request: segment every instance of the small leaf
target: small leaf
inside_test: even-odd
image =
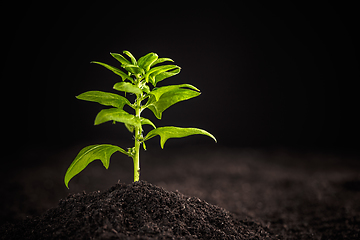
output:
[[[131,106],[131,104],[128,99],[125,98],[119,95],[111,93],[99,91],[89,91],[76,96],[77,99],[95,102],[99,103],[106,106],[111,106],[119,108],[123,108],[125,104]]]
[[[147,85],[145,84],[140,87],[142,91],[146,93],[150,93],[150,87]]]
[[[167,78],[177,74],[180,72],[181,68],[177,66],[173,65],[171,65],[175,67],[169,69],[164,67],[159,70],[156,71],[149,75],[149,81],[154,85],[152,86],[156,87],[157,82],[161,81]],[[171,66],[170,64],[169,66]],[[162,65],[161,67],[163,67]]]
[[[105,122],[109,121],[113,121],[120,122],[135,126],[136,127],[140,127],[141,123],[140,119],[133,115],[128,113],[125,111],[121,109],[115,108],[111,108],[109,109],[104,109],[100,111],[97,115],[95,119],[95,125],[98,125]]]
[[[152,138],[158,135],[160,136],[160,142],[161,148],[164,148],[164,145],[166,141],[170,138],[180,138],[192,135],[199,134],[205,135],[210,137],[214,139],[216,143],[217,142],[216,138],[213,135],[206,131],[201,129],[195,128],[188,128],[174,127],[171,126],[167,127],[160,127],[153,130],[148,133],[145,138],[145,141]]]
[[[116,74],[120,76],[124,82],[125,79],[131,80],[129,81],[133,81],[133,79],[129,76],[117,68],[104,63],[93,61],[90,63],[95,63],[103,66],[112,71]]]
[[[136,65],[130,64],[123,64],[122,67],[126,69],[129,72],[133,73],[135,75],[141,74],[144,75],[145,73],[145,71],[143,69]]]
[[[155,65],[163,62],[168,61],[174,62],[172,59],[168,58],[159,58],[150,66],[155,66]]]
[[[76,175],[82,171],[86,166],[95,160],[101,160],[105,168],[108,169],[110,162],[110,158],[112,154],[118,151],[128,156],[130,155],[123,149],[117,146],[112,145],[108,144],[103,144],[99,145],[94,145],[88,146],[82,149],[78,154],[72,163],[67,170],[64,178],[64,182],[67,188],[69,188],[68,185],[69,181]]]
[[[138,62],[138,66],[145,70],[146,72],[149,71],[150,68],[153,63],[158,59],[158,55],[155,53],[148,53],[148,54],[140,58]]]
[[[173,85],[161,87],[153,89],[149,94],[151,94],[155,96],[157,101],[159,99],[164,93],[175,90],[181,88],[189,88],[193,90],[200,91],[200,90],[192,85],[188,84],[182,84],[178,85]]]
[[[137,62],[134,56],[128,51],[124,50],[123,53],[130,57],[131,61],[133,65],[137,65]]]
[[[134,85],[128,82],[121,82],[117,83],[112,87],[116,90],[121,91],[128,92],[136,94],[141,94],[143,93],[141,89]]]
[[[112,57],[113,57],[117,60],[122,64],[131,64],[125,57],[120,54],[116,53],[110,53]]]
[[[135,129],[136,128],[132,125],[126,123],[124,124],[126,128],[127,128],[129,132],[133,133]]]
[[[148,119],[141,117],[141,124],[144,125],[150,125],[156,129],[156,126]]]
[[[141,117],[140,119],[141,125],[150,125],[154,128],[156,128],[156,126],[148,119]],[[127,128],[129,132],[133,133],[135,129],[135,126],[125,123],[125,127]]]
[[[152,68],[145,74],[145,78],[146,82],[152,81],[151,82],[154,86],[155,84],[155,76],[161,73],[168,71],[173,70],[181,67],[179,67],[175,65],[162,65],[164,66],[160,66]]]
[[[200,95],[200,93],[199,92],[188,89],[179,88],[174,90],[166,92],[161,95],[158,100],[152,95],[148,101],[149,102],[145,106],[150,109],[158,119],[161,119],[162,115],[163,110],[164,111],[171,106],[178,102],[182,101],[187,100]]]
[[[145,151],[147,150],[145,142],[142,142],[143,147]]]
[[[180,66],[179,68],[169,71],[161,73],[156,75],[154,81],[155,85],[154,85],[155,87],[157,83],[165,79],[178,74],[179,72],[180,74]]]

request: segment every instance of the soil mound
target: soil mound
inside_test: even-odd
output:
[[[194,197],[189,197],[177,192],[170,192],[144,181],[140,181],[132,184],[118,184],[103,192],[85,193],[70,195],[65,199],[60,200],[58,207],[49,210],[41,216],[31,219],[27,219],[15,225],[5,227],[1,230],[1,234],[4,239],[133,239],[271,239],[269,231],[259,224],[250,220],[239,220],[225,210]]]

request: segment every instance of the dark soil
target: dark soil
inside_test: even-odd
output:
[[[170,151],[147,151],[142,160],[142,179],[148,180],[131,184],[131,161],[117,161],[115,154],[108,171],[104,169],[100,163],[94,163],[70,182],[71,195],[63,185],[62,178],[67,166],[79,148],[58,154],[49,161],[23,171],[8,171],[2,175],[7,184],[3,185],[1,201],[1,216],[0,239],[7,239],[360,239],[360,162],[358,158],[350,155],[322,154],[313,152],[265,151],[223,149],[219,150],[203,149],[199,152],[188,149],[181,154]],[[122,180],[118,184],[112,185],[120,175]],[[162,158],[153,157],[162,153]]]
[[[252,221],[241,221],[234,218],[230,213],[219,207],[213,205],[194,197],[189,197],[177,192],[170,192],[146,182],[142,181],[130,184],[118,184],[103,192],[82,193],[69,196],[65,199],[60,201],[59,206],[48,211],[41,217],[27,220],[17,227],[10,228],[3,233],[8,239],[260,239],[266,239],[269,235],[263,227]]]

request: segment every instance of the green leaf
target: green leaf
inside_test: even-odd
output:
[[[100,145],[94,145],[88,146],[82,149],[78,154],[72,163],[67,170],[64,178],[64,182],[67,188],[69,188],[68,185],[69,181],[76,175],[82,171],[86,166],[95,160],[101,160],[105,168],[108,169],[110,163],[110,159],[111,155],[117,151],[129,156],[129,154],[123,149],[117,146],[112,145],[108,144],[104,144]]]
[[[117,60],[122,64],[131,64],[125,57],[120,54],[116,53],[110,53],[112,57],[113,57]]]
[[[199,89],[192,85],[188,84],[182,84],[178,85],[173,85],[161,87],[156,88],[152,90],[149,94],[154,95],[156,98],[156,100],[160,100],[159,99],[164,93],[175,90],[181,88],[189,88],[193,90],[200,91]]]
[[[137,65],[137,62],[134,56],[128,51],[124,50],[123,53],[130,57],[131,61],[133,65]]]
[[[146,72],[149,71],[150,68],[153,63],[158,59],[158,55],[155,53],[148,53],[148,54],[140,58],[138,62],[138,66],[145,70]]]
[[[169,126],[171,127],[160,127],[153,130],[148,133],[145,138],[145,141],[152,138],[158,135],[160,136],[160,142],[161,148],[164,148],[164,145],[166,141],[170,138],[180,138],[192,135],[200,134],[208,136],[212,138],[217,142],[216,138],[213,135],[206,131],[201,129],[195,128],[187,128],[175,127]]]
[[[131,80],[129,81],[133,81],[133,79],[129,76],[117,68],[104,63],[93,61],[90,63],[95,63],[103,66],[112,71],[116,74],[120,76],[124,82],[125,79]]]
[[[159,58],[150,66],[155,66],[155,65],[163,62],[168,61],[174,62],[172,59],[168,58]]]
[[[161,119],[162,115],[163,110],[164,111],[171,106],[178,102],[182,101],[187,100],[200,95],[200,93],[199,92],[188,89],[179,88],[174,90],[166,92],[161,95],[157,101],[154,95],[151,96],[146,105],[146,107],[150,109],[158,119]]]
[[[168,71],[173,70],[181,67],[179,67],[175,65],[162,65],[164,66],[160,66],[152,68],[145,74],[145,78],[146,82],[152,81],[151,82],[155,87],[155,77],[159,74]]]
[[[178,72],[179,74],[181,69],[179,66],[178,68],[173,70],[161,73],[156,75],[154,81],[155,85],[154,85],[155,87],[157,83],[165,79],[178,74]]]
[[[112,108],[108,109],[104,109],[100,111],[97,115],[95,119],[95,125],[98,125],[105,122],[112,121],[121,122],[135,127],[139,127],[142,125],[150,125],[156,128],[156,127],[149,119],[143,118],[144,117],[139,118],[131,114],[130,114],[123,110],[118,108]],[[131,127],[129,130],[129,126],[125,126],[127,127],[129,131],[131,131]]]
[[[141,117],[141,121],[140,119],[141,123],[141,125],[150,125],[154,128],[156,129],[156,126],[148,119]]]
[[[141,127],[141,123],[139,119],[135,116],[131,114],[130,114],[123,110],[118,108],[111,108],[109,109],[104,109],[100,111],[97,115],[95,119],[95,125],[98,125],[105,122],[109,121],[113,121],[120,122],[132,125],[137,127]]]
[[[143,92],[148,93],[150,92],[150,87],[148,85],[144,84],[140,87],[140,88]]]
[[[143,147],[145,151],[147,150],[145,142],[142,142]]]
[[[122,67],[126,69],[129,72],[133,73],[135,75],[141,74],[144,75],[145,73],[145,71],[143,69],[136,65],[130,64],[123,64]]]
[[[133,133],[135,129],[136,128],[132,125],[128,124],[125,123],[125,127],[127,128],[129,132]]]
[[[128,82],[121,82],[117,83],[112,87],[116,90],[121,91],[128,92],[136,94],[141,94],[143,93],[141,89],[138,87]]]
[[[99,91],[89,91],[76,96],[77,99],[95,102],[99,103],[106,106],[112,106],[118,108],[123,108],[125,104],[131,106],[131,104],[128,99],[125,98],[119,95],[111,93]]]
[[[150,125],[155,128],[157,127],[150,121],[151,120],[144,118],[142,118],[140,119],[141,125]],[[129,130],[128,131],[132,133],[133,131],[134,133],[135,128],[134,126],[129,124],[125,123],[125,127]]]

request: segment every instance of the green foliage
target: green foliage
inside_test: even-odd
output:
[[[95,160],[100,159],[106,169],[108,169],[111,155],[117,151],[121,152],[127,155],[129,155],[126,151],[121,148],[117,146],[106,144],[104,144],[100,145],[94,145],[88,146],[82,149],[78,154],[68,169],[65,176],[64,181],[67,188],[69,180],[79,173],[90,163]]]
[[[125,104],[131,106],[131,104],[128,99],[116,94],[98,91],[90,91],[83,93],[76,97],[77,98],[81,100],[83,100],[97,102],[103,105],[108,106],[112,106],[121,109],[123,108]]]
[[[154,90],[149,93],[151,95],[146,107],[150,109],[159,120],[162,116],[162,112],[164,111],[171,106],[178,102],[190,99],[199,95],[200,95],[200,92],[194,91],[195,87],[191,89],[182,88],[177,86],[170,86],[159,88]],[[192,85],[186,84],[182,84],[185,85],[191,86]]]
[[[201,129],[195,128],[186,128],[174,127],[170,126],[168,127],[161,127],[154,129],[151,131],[146,135],[145,140],[147,140],[155,136],[159,135],[160,137],[160,142],[161,148],[164,148],[164,145],[166,141],[170,138],[181,138],[192,135],[199,134],[208,136],[212,138],[216,141],[215,137],[213,135],[206,131]]]
[[[85,168],[91,162],[99,159],[107,170],[109,166],[111,155],[118,151],[132,158],[134,165],[134,181],[138,181],[140,173],[139,160],[140,144],[146,149],[145,142],[146,141],[156,136],[160,136],[160,144],[162,149],[166,141],[171,138],[180,138],[192,135],[199,134],[211,137],[216,141],[215,137],[207,131],[196,128],[185,128],[169,126],[157,128],[150,120],[140,116],[143,110],[148,109],[152,111],[156,118],[161,119],[164,111],[171,106],[181,101],[187,100],[200,95],[200,90],[189,84],[172,85],[160,87],[155,87],[159,82],[177,74],[181,71],[180,67],[175,65],[157,65],[166,62],[175,62],[169,58],[159,58],[156,53],[149,53],[142,57],[137,61],[133,55],[127,51],[122,51],[129,59],[122,55],[117,53],[110,53],[121,65],[121,66],[127,73],[120,69],[104,63],[94,61],[90,63],[98,64],[110,70],[121,77],[121,81],[116,83],[112,88],[118,91],[124,92],[125,97],[118,94],[99,91],[90,91],[80,94],[76,98],[87,101],[96,102],[105,106],[112,107],[101,110],[97,115],[94,124],[97,125],[110,121],[123,123],[130,133],[134,133],[135,143],[133,148],[130,148],[126,151],[120,147],[108,144],[93,145],[83,148],[76,157],[66,172],[64,180],[66,187],[71,179]],[[142,125],[150,125],[154,128],[144,138]],[[126,104],[136,111],[134,115],[124,110]],[[125,96],[135,95],[137,99],[132,104]]]

